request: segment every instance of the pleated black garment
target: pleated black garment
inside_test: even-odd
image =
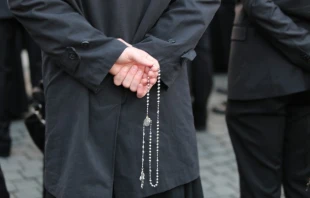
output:
[[[148,197],[146,198],[202,198],[204,197],[202,188],[201,179],[199,178],[197,179],[184,185],[182,185],[168,191],[158,194]],[[45,198],[57,198],[47,192]],[[123,197],[126,198],[141,198],[139,197]]]

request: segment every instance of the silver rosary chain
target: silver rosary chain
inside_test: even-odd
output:
[[[156,162],[156,182],[157,183],[153,184],[152,177],[152,134],[153,136],[152,129],[152,121],[149,116],[150,95],[150,80],[148,76],[148,80],[147,84],[148,88],[148,91],[146,97],[146,117],[143,123],[143,127],[142,154],[142,163],[140,180],[141,182],[141,188],[143,189],[145,177],[144,168],[144,164],[145,158],[144,160],[145,152],[145,138],[146,128],[149,127],[149,181],[150,185],[154,188],[158,186],[159,182],[159,146],[160,124],[159,120],[160,106],[160,86],[161,74],[159,69],[158,73],[157,84],[157,103],[156,132],[156,155],[157,153]]]

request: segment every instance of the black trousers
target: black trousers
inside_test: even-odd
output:
[[[310,92],[299,93],[281,97],[257,100],[243,101],[228,100],[227,115],[226,120],[237,160],[240,178],[241,198],[280,198],[282,184],[284,188],[286,198],[310,198],[310,191],[306,191],[306,185],[310,176]]]
[[[15,19],[0,19],[0,35],[1,39],[0,46],[0,96],[0,122],[8,122],[11,116],[19,115],[27,110],[27,99],[25,91],[25,87],[22,68],[20,54],[21,50],[20,47],[21,45],[18,39],[20,35],[19,26]]]
[[[0,197],[3,198],[9,198],[9,194],[6,188],[6,183],[5,185],[4,177],[0,166]]]
[[[208,29],[204,34],[198,43],[197,47],[195,49],[197,55],[190,67],[190,78],[191,90],[193,98],[193,112],[194,116],[195,126],[204,128],[206,126],[207,114],[207,104],[212,90],[213,84],[213,61],[212,57],[213,57],[211,44],[210,29]]]
[[[204,197],[202,188],[201,179],[199,178],[187,184],[179,186],[169,191],[158,194],[148,197],[146,198],[202,198]],[[47,192],[45,198],[55,198],[54,196]],[[131,197],[134,198],[141,198],[139,197]],[[126,198],[128,197],[123,197]]]

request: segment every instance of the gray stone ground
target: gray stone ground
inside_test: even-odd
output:
[[[201,170],[201,175],[205,197],[206,198],[239,198],[238,185],[238,177],[236,164],[234,155],[223,116],[217,115],[210,111],[209,124],[208,132],[203,132],[197,133]],[[8,188],[12,198],[42,198],[42,155],[32,142],[24,126],[23,122],[19,121],[18,122],[14,122],[11,128],[11,133],[13,140],[12,156],[7,159],[0,159],[0,163],[4,172]],[[217,93],[213,93],[210,103],[210,107],[225,100],[225,96]],[[226,76],[216,76],[215,80],[216,87],[225,87],[226,83]]]

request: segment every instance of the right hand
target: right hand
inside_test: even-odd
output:
[[[118,86],[122,85],[127,88],[134,92],[137,92],[137,98],[141,98],[145,96],[148,90],[147,85],[147,77],[150,77],[150,88],[156,83],[158,74],[159,66],[157,60],[152,57],[147,53],[143,51],[130,46],[132,45],[126,44],[130,47],[127,47],[113,66],[110,71],[111,74],[114,75],[114,83]]]

